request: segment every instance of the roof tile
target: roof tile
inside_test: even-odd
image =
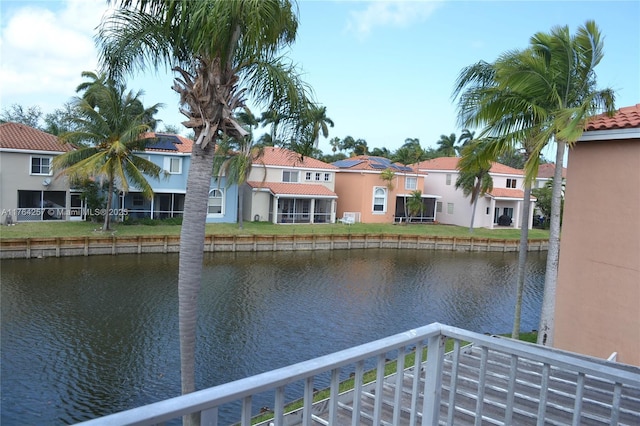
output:
[[[635,106],[624,107],[619,109],[612,117],[606,114],[600,114],[593,117],[588,121],[585,129],[586,131],[607,130],[630,128],[640,128],[640,104],[636,104]]]
[[[270,190],[275,195],[291,195],[312,196],[333,197],[337,197],[335,193],[325,186],[318,184],[291,183],[273,182],[269,182],[247,181],[248,185],[253,188],[262,188]]]
[[[53,135],[23,124],[10,122],[0,124],[0,148],[34,151],[67,152],[75,149],[69,144],[64,144],[59,141],[57,137]]]
[[[500,188],[494,188],[486,194],[491,195],[489,196],[496,198],[505,198],[524,199],[524,191],[520,189]],[[531,194],[531,200],[536,200],[536,198]]]
[[[263,155],[259,161],[261,165],[272,166],[297,167],[302,167],[318,169],[336,169],[336,167],[332,165],[310,157],[305,157],[301,158],[300,154],[284,148],[278,147],[264,147]]]
[[[429,170],[456,171],[460,157],[440,157],[423,161],[412,166],[420,170]],[[523,170],[513,168],[493,161],[490,172],[495,173],[515,175],[522,175],[524,174]]]

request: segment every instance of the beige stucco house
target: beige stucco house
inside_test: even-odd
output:
[[[82,204],[80,193],[69,190],[67,179],[54,177],[51,167],[53,157],[74,149],[69,145],[60,144],[56,136],[22,124],[7,122],[0,125],[0,201],[1,215],[0,220],[4,224],[10,221],[81,220]]]
[[[262,157],[254,162],[243,193],[244,200],[243,219],[247,221],[268,221],[274,223],[334,223],[336,218],[336,209],[335,176],[336,168],[330,164],[308,157],[301,158],[299,154],[281,147],[265,147]]]
[[[607,358],[617,352],[617,361],[640,366],[640,104],[619,110],[613,117],[602,115],[590,120],[583,135],[569,153],[562,235],[556,296],[554,344],[558,348],[603,358]]]
[[[474,220],[474,228],[491,228],[497,227],[501,216],[508,216],[511,220],[510,226],[520,228],[524,199],[524,192],[522,188],[524,181],[524,172],[499,163],[493,162],[489,173],[493,180],[493,190],[478,199]],[[424,192],[441,196],[437,203],[436,210],[437,219],[439,223],[463,226],[469,226],[471,221],[472,207],[469,197],[464,196],[462,189],[456,189],[455,185],[459,174],[457,168],[459,157],[440,157],[424,161],[413,165],[418,171],[429,174],[424,183]],[[533,212],[536,197],[531,197],[530,211]],[[528,227],[531,228],[533,223],[533,215],[528,220]]]

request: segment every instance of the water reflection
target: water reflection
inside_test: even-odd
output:
[[[206,256],[200,307],[197,355],[197,387],[207,387],[290,364],[437,321],[479,332],[510,332],[512,323],[517,255],[513,253],[469,253],[405,250],[367,250],[275,253],[217,253]],[[177,255],[131,256],[18,260],[2,261],[2,290],[1,295],[2,425],[72,423],[178,395],[180,391],[177,313]],[[536,328],[542,295],[545,254],[531,253],[524,299],[522,326],[524,330]]]

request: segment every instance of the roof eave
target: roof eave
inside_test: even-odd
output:
[[[600,141],[609,140],[632,139],[640,139],[640,128],[624,128],[620,129],[613,129],[601,130],[585,131],[582,135],[576,142]]]

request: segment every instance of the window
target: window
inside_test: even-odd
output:
[[[223,215],[223,194],[222,190],[218,189],[214,189],[209,192],[207,214],[213,215],[217,214],[218,215]]]
[[[453,214],[454,212],[454,203],[447,203],[447,214]]]
[[[320,181],[321,179],[322,174],[318,172],[316,172],[315,175],[315,179],[316,181]]]
[[[405,189],[410,190],[416,190],[417,188],[417,177],[406,177],[405,180]]]
[[[386,212],[386,207],[387,193],[386,188],[379,187],[375,187],[373,195],[373,212]]]
[[[283,173],[282,181],[285,182],[298,182],[298,171],[288,171],[284,170]]]
[[[506,179],[506,187],[509,188],[516,188],[517,184],[517,179]]]
[[[451,185],[451,174],[447,173],[449,174],[446,174],[446,185]]]
[[[330,182],[331,180],[331,174],[329,173],[324,173],[324,181],[326,182]]]
[[[181,174],[182,158],[178,157],[165,157],[164,162],[164,169],[170,174]]]
[[[436,212],[438,213],[442,213],[442,205],[443,203],[439,201],[437,201],[436,204]]]
[[[43,157],[31,156],[31,162],[30,173],[33,175],[51,175],[51,157]]]
[[[132,197],[133,198],[132,200],[133,206],[139,207],[144,205],[144,198],[142,194],[138,193],[134,193]]]
[[[305,180],[307,181],[311,181],[312,179],[312,173],[310,172],[306,172],[305,176]]]

